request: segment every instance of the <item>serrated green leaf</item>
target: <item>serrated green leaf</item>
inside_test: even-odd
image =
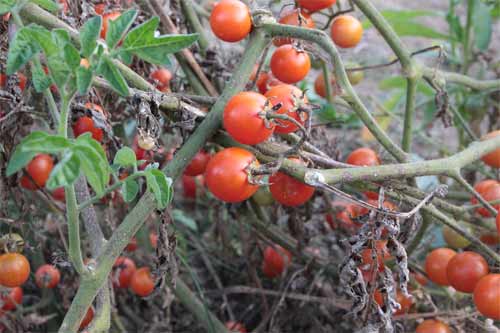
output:
[[[36,25],[32,24],[28,26],[30,33],[32,39],[37,42],[47,57],[49,57],[57,53],[58,53],[58,48],[57,44],[53,41],[51,32],[43,27]]]
[[[113,163],[122,166],[122,167],[135,166],[137,162],[135,152],[130,148],[125,146],[118,151],[115,156]]]
[[[97,39],[100,33],[102,22],[102,16],[95,16],[87,21],[82,27],[80,33],[81,49],[82,55],[86,58],[90,57],[94,51],[97,45]]]
[[[101,59],[100,63],[97,69],[98,74],[102,75],[110,84],[114,90],[116,90],[120,95],[125,96],[129,96],[129,89],[127,84],[121,73],[113,62],[107,55],[103,55]]]
[[[81,66],[77,68],[76,73],[76,79],[77,89],[79,93],[79,94],[84,95],[89,91],[92,81],[92,72],[91,70]]]
[[[40,51],[40,47],[31,37],[31,29],[28,27],[24,27],[19,29],[10,45],[8,53],[7,66],[7,75],[12,75],[20,69],[35,55]]]
[[[2,15],[6,13],[11,11],[14,6],[15,6],[17,1],[15,0],[0,0],[0,15]]]
[[[71,38],[68,31],[66,29],[58,28],[59,29],[54,29],[51,31],[52,37],[52,39],[57,46],[58,46],[59,50],[63,49],[63,48],[66,44],[71,43]]]
[[[489,7],[485,4],[479,1],[475,1],[474,4],[475,7],[473,12],[474,16],[473,20],[474,35],[474,39],[475,45],[479,50],[484,51],[488,48],[491,40],[492,30],[492,19]]]
[[[47,75],[46,74],[41,65],[39,61],[33,61],[33,66],[31,67],[32,71],[32,79],[33,85],[36,91],[38,92],[42,92],[50,86],[52,82],[51,78]]]
[[[184,213],[183,211],[178,209],[174,209],[172,212],[172,217],[174,221],[180,223],[184,225],[195,232],[198,231],[198,227],[194,219],[193,219],[185,214]]]
[[[154,64],[163,64],[168,61],[168,54],[177,52],[193,44],[198,38],[198,34],[176,35],[166,35],[155,37],[154,33],[159,23],[158,17],[154,17],[131,30],[127,35],[124,40],[120,50],[124,55],[133,54],[144,60]]]
[[[73,184],[78,177],[80,173],[80,159],[69,149],[63,156],[53,169],[47,182],[46,185],[49,190],[53,190],[59,187],[66,186]]]
[[[126,52],[122,50],[121,49],[119,55],[121,59],[124,64],[129,65],[131,64],[133,60],[133,56],[130,52]]]
[[[92,139],[89,132],[78,137],[75,141],[75,145],[72,149],[79,158],[81,163],[82,170],[88,181],[91,186],[97,194],[102,194],[109,181],[111,170],[107,161],[104,150],[98,142]]]
[[[74,70],[80,66],[80,56],[78,51],[73,45],[69,43],[65,45],[64,50],[64,58],[70,69]]]
[[[32,0],[30,1],[45,9],[51,12],[56,12],[59,10],[60,6],[53,1],[51,0]]]
[[[167,177],[164,173],[159,170],[155,169],[149,169],[145,172],[147,185],[148,190],[154,194],[156,201],[158,209],[164,209],[168,205],[172,198],[171,179]]]
[[[65,61],[63,57],[56,55],[48,58],[47,61],[47,66],[49,70],[50,75],[57,87],[61,90],[63,90],[64,86],[68,80],[70,76],[71,72]]]
[[[113,49],[123,37],[129,29],[134,21],[137,15],[137,11],[132,9],[122,14],[114,20],[108,20],[108,29],[106,35],[106,43],[110,49]]]
[[[20,149],[24,152],[29,152],[31,151],[39,153],[55,154],[60,152],[70,147],[71,147],[71,142],[67,139],[62,136],[52,135],[46,135],[48,136],[37,138],[39,139],[33,139],[26,142],[23,142]]]
[[[135,199],[139,191],[139,186],[137,182],[133,179],[126,179],[122,186],[122,194],[124,201],[128,203]]]

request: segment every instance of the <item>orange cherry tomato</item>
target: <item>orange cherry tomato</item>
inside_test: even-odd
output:
[[[452,287],[459,291],[467,293],[472,293],[477,283],[481,278],[489,273],[488,263],[481,255],[471,251],[465,251],[454,256],[449,262],[447,266],[447,277],[449,282]]]
[[[155,232],[151,232],[149,235],[149,238],[151,246],[156,249],[158,244],[158,236]]]
[[[450,327],[446,324],[438,320],[432,319],[427,319],[418,325],[416,329],[416,333],[452,333]]]
[[[360,225],[352,220],[361,215],[360,211],[361,207],[350,203],[340,201],[338,202],[333,202],[332,204],[337,212],[333,218],[332,214],[326,214],[326,219],[331,228],[335,229],[339,227],[346,229],[355,229],[360,227]]]
[[[327,91],[325,83],[325,79],[323,73],[319,73],[315,80],[314,85],[314,89],[316,93],[317,94],[323,98],[327,98]],[[334,74],[330,75],[330,81],[332,89],[333,95],[334,97],[337,89],[335,89],[336,85],[336,80]]]
[[[420,285],[425,286],[427,285],[428,281],[427,277],[424,275],[418,272],[411,272],[410,274]]]
[[[72,126],[75,137],[77,137],[87,132],[91,133],[93,139],[100,142],[103,140],[103,130],[100,128],[96,127],[92,118],[85,116],[83,116],[78,119]]]
[[[148,296],[153,292],[154,288],[154,282],[151,276],[150,269],[147,267],[143,267],[136,270],[132,276],[130,282],[130,287],[134,293],[142,297]]]
[[[345,162],[352,165],[361,166],[375,166],[380,164],[380,160],[376,152],[369,148],[358,148],[349,154]]]
[[[241,92],[231,98],[224,109],[223,120],[224,127],[232,138],[241,143],[250,145],[254,145],[262,142],[266,140],[272,135],[274,127],[271,122],[266,122],[262,113],[264,113],[267,101],[266,97],[256,92]]]
[[[474,186],[474,188],[484,199],[489,200],[484,197],[485,192],[491,187],[494,187],[500,184],[500,183],[495,180],[491,179],[487,179],[479,182]],[[489,212],[485,207],[481,207],[476,209],[476,212],[481,215],[487,217],[491,216]],[[471,197],[471,202],[473,205],[478,204],[478,200],[474,197]],[[493,197],[495,197],[497,192],[497,190],[493,190],[489,195]]]
[[[99,3],[101,4],[97,4],[94,6],[94,10],[97,15],[101,15],[105,12],[106,4],[104,3]]]
[[[336,0],[298,0],[297,2],[300,7],[307,10],[311,12],[319,11],[326,8],[333,6],[336,2]]]
[[[17,253],[7,253],[0,256],[0,284],[7,287],[12,288],[21,286],[29,278],[30,270],[30,266],[29,262],[24,255]]]
[[[113,12],[109,13],[102,15],[102,27],[100,33],[100,37],[105,40],[108,29],[109,21],[113,21],[117,19],[121,14],[120,12]]]
[[[500,148],[482,157],[482,161],[493,168],[499,169],[500,167]],[[481,139],[484,140],[490,139],[499,135],[500,135],[500,130],[496,130],[496,131],[491,132],[486,135]]]
[[[269,278],[274,278],[281,275],[285,268],[289,266],[292,260],[292,256],[290,252],[278,245],[274,245],[272,246],[267,246],[264,251],[263,259],[264,259],[263,263],[262,268],[263,273]]]
[[[136,270],[136,266],[134,261],[129,258],[120,256],[116,260],[113,266],[113,270],[111,274],[113,286],[119,288],[127,288],[130,284],[131,279]]]
[[[450,284],[448,279],[447,272],[447,266],[450,260],[456,255],[456,251],[446,248],[438,248],[429,253],[426,258],[425,265],[425,269],[426,273],[430,280],[437,284],[447,286]]]
[[[30,161],[26,167],[26,171],[31,177],[37,186],[43,187],[48,179],[53,168],[53,160],[51,156],[46,154],[38,154]]]
[[[372,256],[376,256],[378,268],[379,272],[383,271],[385,266],[384,261],[389,260],[391,256],[386,246],[387,241],[383,240],[375,241],[375,250],[368,248],[362,250],[361,253],[362,260],[360,268],[365,271],[372,271],[375,266],[375,262]]]
[[[60,280],[60,271],[55,266],[48,264],[40,266],[37,270],[35,274],[35,279],[36,283],[39,288],[45,288],[52,289],[57,286]]]
[[[362,25],[359,20],[352,16],[348,15],[341,15],[336,18],[333,22],[331,28],[331,36],[334,43],[340,47],[345,48],[351,48],[357,45],[360,41],[362,37],[363,33],[363,29]]]
[[[268,99],[271,105],[281,104],[281,107],[276,112],[280,114],[286,114],[302,124],[304,124],[307,119],[307,114],[303,113],[300,114],[296,111],[300,104],[307,103],[307,99],[301,90],[294,86],[286,84],[281,84],[273,87],[267,91],[265,95]],[[287,120],[273,119],[276,125],[275,129],[275,133],[282,134],[286,134],[294,132],[298,129],[297,125]]]
[[[394,311],[394,315],[400,315],[406,313],[408,313],[410,309],[413,304],[412,298],[404,295],[399,289],[396,293],[396,301],[399,303],[400,307],[398,310]],[[378,290],[375,290],[374,296],[374,300],[378,303],[379,306],[383,306],[385,303],[382,293]]]
[[[14,287],[14,288],[7,290],[2,291],[0,294],[0,304],[4,304],[3,305],[0,309],[0,310],[5,311],[8,311],[13,310],[16,308],[17,304],[21,304],[23,295],[23,291],[22,288],[18,287]],[[1,316],[1,311],[0,312],[0,318]]]
[[[184,172],[185,175],[190,176],[197,176],[203,174],[210,159],[210,154],[204,151],[205,150],[200,150],[194,157],[186,168]]]
[[[150,77],[153,81],[158,90],[165,92],[170,90],[170,82],[172,78],[172,74],[171,73],[168,69],[164,68],[159,68],[151,73]]]
[[[269,189],[274,199],[283,205],[293,207],[302,205],[310,199],[314,195],[315,188],[304,183],[282,172],[277,172],[269,177],[270,184]],[[290,160],[303,164],[299,159],[291,158]]]
[[[213,33],[220,39],[227,42],[237,42],[245,38],[250,32],[252,28],[252,21],[249,9],[243,2],[236,0],[222,0],[216,4],[210,16],[210,25]]]
[[[473,295],[473,299],[475,304],[478,311],[486,317],[496,320],[500,320],[500,274],[488,274],[479,280],[474,290]]]
[[[287,44],[279,47],[275,50],[271,58],[270,67],[273,74],[277,79],[285,83],[293,84],[300,81],[306,77],[311,67],[310,57],[306,52],[297,50],[293,45]]]
[[[88,102],[84,104],[85,108],[102,113],[103,114],[104,114],[104,110],[103,109],[100,105]]]
[[[212,157],[207,165],[204,177],[208,189],[219,199],[226,202],[240,202],[246,200],[257,191],[258,186],[249,183],[247,170],[249,166],[253,164],[258,166],[259,164],[254,155],[250,152],[241,148],[234,147],[227,148],[219,152]]]
[[[315,28],[315,24],[310,14],[309,14],[304,11],[297,9],[292,9],[294,10],[289,10],[283,13],[282,14],[279,20],[280,24],[296,26],[300,26],[306,28],[311,28],[311,29]],[[294,39],[288,38],[281,37],[283,38],[275,38],[273,42],[275,46],[279,46],[287,44],[292,44]],[[300,14],[300,19],[298,18]]]

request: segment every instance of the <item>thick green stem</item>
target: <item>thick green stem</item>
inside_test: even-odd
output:
[[[60,118],[58,126],[58,134],[64,137],[68,137],[68,118],[69,118],[71,98],[65,97],[67,96],[62,96],[61,99],[61,111]]]
[[[467,74],[469,67],[470,58],[471,54],[471,35],[473,24],[473,17],[475,4],[474,3],[475,0],[467,0],[467,17],[465,30],[463,44],[463,56],[462,73]]]
[[[207,36],[206,35],[206,28],[202,26],[202,25],[194,8],[192,0],[181,0],[181,4],[186,17],[189,24],[194,31],[199,34],[198,43],[203,54],[204,54],[209,45]]]
[[[322,64],[322,70],[325,87],[327,101],[331,104],[333,104],[333,96],[332,87],[331,74],[329,70],[328,65],[326,62],[322,61],[321,66]]]
[[[68,233],[69,243],[69,248],[68,250],[70,259],[74,266],[76,271],[81,275],[86,271],[83,261],[80,242],[79,221],[78,212],[76,204],[76,198],[74,186],[72,185],[65,187],[65,194],[67,214]]]
[[[413,126],[415,115],[415,106],[416,96],[417,90],[418,80],[413,78],[407,78],[407,90],[406,105],[404,119],[404,125],[402,143],[402,149],[407,153],[411,152],[412,137],[413,131]]]
[[[480,80],[464,75],[457,73],[438,70],[426,66],[422,66],[421,69],[424,76],[430,80],[436,80],[439,82],[443,83],[442,86],[447,83],[453,83],[465,86],[470,88],[474,90],[496,91],[500,90],[500,79],[490,80]]]

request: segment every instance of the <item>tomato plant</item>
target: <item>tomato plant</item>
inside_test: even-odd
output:
[[[248,8],[244,3],[238,0],[222,0],[216,4],[210,16],[210,25],[213,32],[219,39],[228,42],[237,42],[245,38],[250,33],[252,26],[251,16]]]
[[[35,280],[38,287],[41,288],[53,289],[59,284],[60,278],[60,271],[55,266],[48,264],[44,264],[37,269],[35,273]]]
[[[299,50],[294,46],[289,44],[285,44],[277,48],[272,55],[270,65],[273,74],[278,80],[289,84],[296,83],[304,79],[307,75],[311,67],[310,57],[305,51]]]

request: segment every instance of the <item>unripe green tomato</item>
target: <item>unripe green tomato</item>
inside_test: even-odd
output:
[[[256,203],[261,206],[269,206],[273,204],[274,203],[274,199],[269,189],[270,188],[266,186],[264,187],[260,187],[258,190],[252,197],[255,202]]]
[[[25,243],[23,237],[20,235],[16,233],[10,233],[3,235],[0,239],[0,253],[7,252],[16,252],[20,253],[23,251]]]
[[[362,81],[364,77],[364,72],[362,71],[355,71],[353,72],[347,71],[347,74],[351,85],[356,85]],[[345,66],[347,68],[345,69],[356,68],[360,67],[362,66],[355,62],[347,62]]]
[[[446,226],[445,225],[442,229],[442,234],[445,241],[449,246],[455,249],[459,249],[464,248],[470,245],[470,241],[466,239],[462,236],[454,231],[450,228]],[[471,230],[467,227],[463,227],[469,232]]]

